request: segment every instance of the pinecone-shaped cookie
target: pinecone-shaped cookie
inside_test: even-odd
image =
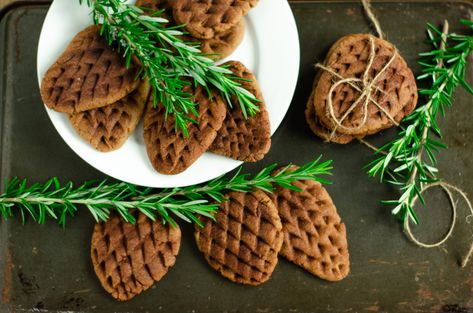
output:
[[[80,136],[92,145],[96,149],[103,152],[113,151],[121,147],[132,133],[138,124],[143,114],[144,108],[148,98],[150,88],[148,82],[143,82],[137,89],[127,96],[112,104],[102,107],[70,115],[69,120]]]
[[[196,103],[199,116],[197,120],[198,124],[188,122],[188,138],[179,127],[176,131],[175,122],[175,117],[171,115],[166,116],[166,110],[162,103],[158,103],[155,109],[153,105],[153,99],[149,100],[145,113],[144,122],[144,137],[149,158],[154,168],[159,172],[165,174],[177,174],[182,172],[194,163],[203,153],[207,151],[217,135],[217,132],[222,126],[226,111],[226,106],[218,92],[211,91],[212,97],[210,98],[205,88],[201,87],[185,86],[184,91],[192,94],[194,103]],[[189,115],[192,119],[194,116],[189,113]]]
[[[248,81],[241,81],[242,87],[251,92],[260,101],[259,105],[260,111],[255,116],[251,117],[245,118],[238,102],[238,100],[235,96],[231,98],[232,104],[232,108],[227,111],[226,117],[222,127],[219,131],[215,140],[210,148],[211,152],[246,162],[255,162],[262,159],[269,150],[271,145],[271,133],[269,117],[263,97],[262,93],[255,77],[243,64],[237,61],[229,61],[223,65],[229,65],[229,69],[233,72],[235,76],[246,79]]]
[[[316,113],[320,123],[329,129],[348,135],[363,136],[376,133],[393,125],[392,119],[399,122],[415,108],[417,101],[417,89],[415,79],[412,72],[402,57],[392,44],[386,41],[368,34],[355,34],[342,37],[331,48],[323,65],[331,71],[320,68],[314,91],[314,104]],[[364,105],[366,97],[361,97],[361,90],[370,90],[370,99],[366,111]],[[330,113],[329,96],[332,101],[333,114],[339,122],[347,113],[347,115],[338,127]],[[343,79],[355,79],[351,83],[347,82],[341,83],[330,93],[332,86]],[[346,112],[356,103],[351,113]],[[370,65],[370,56],[374,56],[372,63]]]
[[[242,20],[231,28],[224,32],[214,33],[214,37],[207,39],[200,39],[188,34],[180,36],[182,40],[188,43],[195,43],[200,42],[200,49],[203,54],[207,54],[215,60],[220,60],[230,55],[240,44],[243,39],[245,31],[245,22]],[[177,26],[178,24],[174,21],[172,13],[172,8],[169,4],[168,0],[137,0],[136,5],[143,8],[150,9],[145,11],[145,14],[149,14],[161,10],[165,11],[160,15],[169,21],[169,26]]]
[[[335,206],[325,188],[319,182],[309,180],[307,181],[296,181],[292,184],[301,190],[300,192],[277,186],[274,192],[271,196],[278,210],[283,227],[284,239],[280,254],[290,261],[302,267],[311,273],[323,279],[330,281],[338,281],[348,276],[350,264],[345,225],[341,221]]]
[[[204,39],[214,38],[216,33],[220,33],[225,32],[238,24],[242,19],[258,2],[258,0],[205,0],[201,1],[187,0],[167,0],[173,9],[173,15],[178,25],[185,25],[186,30],[194,37]]]
[[[92,235],[91,256],[94,269],[104,289],[119,301],[127,301],[151,287],[154,283],[162,278],[175,263],[180,246],[181,234],[179,227],[173,227],[168,224],[163,225],[161,221],[153,221],[141,213],[135,212],[137,220],[135,225],[124,222],[118,213],[112,213],[108,221],[96,224]]]
[[[228,200],[221,203],[220,209],[216,212],[215,221],[207,218],[202,218],[203,228],[196,226],[195,231],[195,236],[198,247],[211,267],[218,271],[225,277],[235,282],[251,285],[259,285],[269,279],[278,261],[278,253],[281,247],[283,238],[281,222],[276,209],[270,198],[260,190],[252,193],[246,193],[232,192],[224,197]]]
[[[100,26],[90,26],[76,35],[67,48],[55,63],[48,69],[41,83],[41,96],[46,106],[57,111],[72,114],[108,105],[117,102],[138,87],[139,82],[136,78],[139,69],[133,62],[127,70],[125,60],[116,50],[109,46],[107,42],[100,34]]]

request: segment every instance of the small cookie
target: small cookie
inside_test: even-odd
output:
[[[214,220],[207,218],[201,218],[204,227],[195,226],[195,237],[198,248],[203,254],[209,265],[225,277],[235,282],[250,285],[259,285],[269,279],[278,261],[278,253],[281,248],[283,238],[281,222],[276,209],[270,198],[260,190],[250,193],[231,192],[224,197],[228,200],[221,203]]]
[[[185,25],[186,30],[195,38],[206,39],[214,38],[215,34],[225,32],[237,25],[248,12],[252,8],[258,3],[258,0],[205,0],[201,1],[187,0],[168,0],[173,10],[173,15],[178,25]]]
[[[350,267],[348,247],[345,226],[342,222],[330,197],[326,190],[319,182],[309,180],[305,181],[296,181],[291,184],[300,189],[301,192],[277,186],[271,197],[277,207],[283,227],[284,239],[280,254],[290,261],[302,267],[316,276],[329,281],[339,281],[348,275]]]
[[[136,78],[139,69],[133,62],[127,70],[126,61],[117,51],[110,47],[105,38],[100,35],[100,26],[95,25],[89,27],[77,34],[57,61],[48,69],[41,83],[41,97],[47,107],[56,111],[71,114],[93,109],[114,103],[121,99],[137,88],[139,82]]]
[[[127,96],[112,104],[95,109],[69,115],[69,119],[72,125],[79,135],[93,146],[97,151],[107,152],[115,150],[121,147],[132,133],[138,124],[143,114],[145,105],[147,101],[150,88],[148,82],[143,82],[137,89]]]
[[[314,92],[314,102],[316,113],[322,124],[331,129],[335,129],[336,125],[334,120],[329,113],[328,100],[330,90],[335,83],[341,79],[340,77],[358,79],[354,84],[362,88],[361,81],[367,68],[372,50],[371,39],[374,44],[374,58],[368,74],[368,85],[376,77],[370,96],[396,121],[400,121],[415,108],[417,101],[417,88],[414,76],[411,70],[392,44],[386,41],[368,34],[355,34],[342,37],[333,45],[328,54],[324,65],[336,73],[337,76],[322,68]],[[392,126],[393,122],[384,112],[371,101],[369,102],[367,120],[363,124],[364,109],[364,100],[358,102],[354,110],[343,120],[342,125],[337,127],[337,132],[349,135],[364,135],[377,133],[381,130]],[[337,120],[341,119],[347,111],[360,97],[361,93],[348,83],[344,83],[337,86],[331,96],[334,114]],[[396,54],[390,66],[385,67],[395,54]],[[386,69],[378,76],[384,67]]]
[[[228,109],[225,120],[222,127],[219,131],[215,140],[210,148],[211,152],[246,162],[255,162],[262,159],[269,150],[271,146],[271,131],[269,117],[263,97],[262,93],[255,77],[243,64],[237,61],[230,61],[225,63],[236,77],[244,78],[249,81],[240,81],[242,87],[251,92],[261,102],[258,103],[260,110],[255,116],[246,118],[244,116],[237,98],[234,96],[231,98],[232,108]]]
[[[135,210],[136,225],[126,223],[117,212],[112,212],[108,221],[96,224],[92,235],[91,256],[94,269],[104,289],[119,301],[127,301],[151,287],[155,282],[160,280],[175,263],[180,246],[181,234],[178,226],[165,225],[160,221],[154,222],[143,214]]]
[[[158,101],[156,109],[153,104],[153,99],[149,100],[145,113],[144,122],[144,137],[149,158],[154,168],[159,172],[165,174],[177,174],[182,172],[194,163],[203,153],[207,151],[217,135],[218,130],[221,128],[226,112],[226,105],[218,92],[211,91],[212,97],[210,98],[205,88],[200,86],[195,87],[188,85],[182,90],[193,94],[193,102],[197,104],[196,109],[199,115],[197,120],[198,124],[188,122],[188,128],[189,137],[186,137],[180,128],[176,130],[175,123],[175,117],[171,115],[166,116],[166,110],[162,103]],[[195,118],[190,112],[188,117]]]
[[[195,43],[200,42],[200,49],[203,54],[207,54],[212,58],[216,60],[220,60],[225,58],[235,51],[243,39],[245,32],[245,24],[242,19],[240,22],[228,30],[220,33],[215,33],[213,37],[208,39],[199,39],[187,34],[180,36],[183,41],[189,43]],[[172,16],[172,9],[167,0],[138,0],[136,4],[139,7],[151,9],[145,12],[145,14],[149,14],[156,11],[163,10],[165,11],[159,15],[168,20],[170,26],[177,26],[177,25]]]

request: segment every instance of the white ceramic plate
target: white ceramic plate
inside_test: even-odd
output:
[[[300,55],[298,35],[295,21],[287,0],[260,0],[259,4],[245,18],[247,27],[245,37],[239,48],[227,60],[239,60],[254,72],[262,89],[269,113],[272,134],[276,131],[287,111],[293,96],[298,76]],[[138,127],[122,148],[116,151],[107,153],[98,152],[76,134],[65,114],[46,109],[51,120],[64,141],[85,161],[104,173],[117,179],[139,185],[159,188],[191,185],[207,181],[224,174],[237,167],[241,162],[213,154],[206,153],[184,172],[177,175],[163,175],[156,172],[148,159],[144,142],[142,124]],[[44,22],[38,46],[37,71],[39,84],[47,70],[65,49],[68,44],[77,33],[92,23],[88,6],[79,4],[79,0],[54,0]]]

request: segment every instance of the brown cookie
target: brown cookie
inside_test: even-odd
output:
[[[348,276],[350,264],[345,225],[341,221],[335,206],[326,190],[320,183],[313,181],[296,181],[291,184],[300,189],[300,192],[277,186],[272,196],[279,213],[283,227],[284,239],[280,254],[290,261],[302,267],[311,273],[323,279],[330,281],[338,281]]]
[[[314,92],[312,92],[307,103],[305,114],[306,120],[310,128],[315,135],[319,137],[325,141],[328,141],[340,144],[347,144],[351,142],[354,138],[353,136],[342,134],[336,132],[332,135],[332,131],[327,128],[321,124],[315,113],[315,108],[314,104],[313,99]]]
[[[203,54],[207,54],[215,60],[220,60],[230,55],[240,44],[243,39],[245,31],[245,24],[243,20],[234,26],[226,31],[218,33],[215,33],[213,37],[208,39],[200,39],[187,34],[180,36],[182,40],[189,43],[200,43],[200,49]],[[138,0],[136,4],[137,6],[150,9],[150,10],[145,11],[145,14],[150,14],[155,11],[164,10],[161,16],[169,20],[169,25],[172,26],[178,26],[177,25],[172,16],[172,9],[167,0]]]
[[[225,277],[235,282],[251,285],[259,285],[269,279],[278,261],[278,253],[281,248],[283,238],[281,222],[276,209],[270,198],[260,190],[252,193],[231,192],[224,197],[229,201],[222,202],[220,208],[217,212],[215,221],[208,218],[202,218],[203,228],[196,226],[195,231],[195,236],[198,248],[203,254],[209,265]]]
[[[258,3],[258,0],[205,0],[201,1],[187,0],[168,0],[173,10],[173,15],[177,23],[181,25],[185,25],[186,30],[195,38],[207,39],[214,38],[215,34],[225,32],[236,26],[249,11],[252,8]]]
[[[188,123],[188,128],[189,137],[185,136],[181,129],[176,130],[175,123],[175,117],[171,115],[166,116],[166,110],[162,103],[158,102],[155,109],[153,105],[153,99],[149,100],[144,119],[144,137],[149,158],[154,168],[159,172],[165,174],[177,174],[182,172],[194,163],[203,153],[207,151],[217,135],[218,130],[221,128],[226,112],[226,106],[219,93],[212,91],[212,98],[210,98],[205,88],[200,86],[196,87],[190,86],[185,86],[184,91],[193,94],[193,100],[197,105],[196,109],[199,115],[197,120],[198,124]],[[189,117],[194,118],[193,114],[189,113]]]
[[[321,73],[315,87],[314,102],[316,113],[322,124],[326,125],[329,129],[333,129],[337,126],[329,113],[328,98],[331,87],[343,77],[345,79],[350,78],[359,79],[353,83],[363,89],[361,82],[368,65],[372,47],[371,40],[374,44],[374,58],[368,74],[368,84],[373,81],[373,87],[370,95],[389,116],[399,121],[412,111],[415,107],[417,102],[417,89],[415,79],[410,69],[403,58],[391,43],[368,34],[353,34],[341,38],[333,45],[328,54],[324,65],[338,74],[336,75],[320,68]],[[363,123],[364,110],[363,105],[364,101],[359,101],[354,110],[343,120],[342,125],[337,127],[337,132],[349,135],[364,135],[377,133],[381,130],[392,126],[393,122],[384,112],[371,101],[368,103],[366,123]],[[334,113],[337,120],[341,119],[347,111],[361,95],[359,91],[348,83],[341,83],[331,95]],[[395,56],[392,62],[387,67],[387,64]]]
[[[143,82],[137,89],[127,96],[112,104],[102,107],[69,115],[69,119],[72,125],[79,135],[88,142],[96,149],[103,152],[113,151],[121,147],[132,133],[138,124],[143,114],[144,108],[148,98],[150,88],[148,82]]]
[[[229,68],[235,76],[243,78],[249,81],[241,81],[242,87],[251,92],[260,101],[259,105],[260,111],[255,116],[251,117],[245,118],[235,95],[231,98],[232,108],[228,109],[224,123],[209,151],[238,160],[249,162],[255,162],[262,159],[269,150],[271,146],[271,133],[269,117],[263,97],[262,93],[255,77],[243,64],[237,61],[229,61],[223,65],[229,65]]]
[[[173,227],[168,224],[163,225],[161,221],[154,222],[143,214],[135,210],[136,225],[130,224],[125,222],[118,213],[113,212],[106,223],[101,222],[95,225],[94,231],[92,236],[91,255],[94,270],[104,289],[119,301],[126,301],[148,289],[157,281],[161,279],[175,263],[180,246],[181,234],[179,227]]]
[[[138,86],[139,82],[136,78],[139,68],[132,62],[130,68],[126,68],[125,59],[115,50],[109,46],[107,42],[100,34],[100,26],[91,26],[77,34],[57,61],[48,69],[41,83],[41,96],[46,106],[59,112],[64,112],[70,114],[97,108],[114,103],[126,96]]]

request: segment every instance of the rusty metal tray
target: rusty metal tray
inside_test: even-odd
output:
[[[292,1],[292,6],[298,25],[302,51],[299,82],[290,111],[275,136],[272,151],[266,159],[258,164],[245,166],[245,171],[254,171],[269,163],[306,162],[321,154],[334,161],[333,185],[328,187],[347,226],[352,265],[349,277],[339,283],[328,283],[315,278],[282,259],[269,282],[259,287],[247,287],[228,282],[209,268],[195,247],[190,225],[183,225],[183,245],[175,266],[164,279],[147,292],[126,303],[117,303],[103,291],[93,272],[89,258],[89,243],[94,222],[85,209],[63,229],[51,223],[41,226],[28,222],[23,226],[19,219],[10,222],[0,221],[0,312],[209,312],[447,312],[473,312],[473,263],[462,270],[457,264],[458,255],[465,252],[465,242],[471,239],[471,226],[458,226],[453,239],[443,247],[450,253],[437,249],[425,250],[414,247],[402,236],[400,224],[390,216],[389,209],[380,205],[379,200],[394,197],[397,191],[368,178],[361,168],[373,158],[370,150],[356,143],[345,146],[327,145],[314,138],[304,121],[303,112],[314,75],[312,64],[323,59],[332,42],[347,33],[371,31],[357,1]],[[47,2],[21,1],[0,11],[0,111],[1,179],[16,176],[42,181],[52,176],[78,182],[103,176],[76,156],[56,133],[41,103],[36,78],[36,47],[42,23],[48,8]],[[426,22],[440,24],[445,17],[455,29],[459,18],[472,18],[473,3],[464,1],[375,1],[373,5],[389,40],[396,44],[414,71],[418,74],[417,54],[430,48],[424,43]],[[440,169],[443,177],[473,194],[473,162],[471,157],[473,146],[472,99],[462,90],[457,92],[455,104],[441,123],[446,135],[445,140],[450,148],[440,154]],[[451,216],[441,192],[431,192],[428,208],[419,208],[422,225],[415,231],[423,240],[432,240],[444,233]],[[393,129],[370,139],[377,146],[396,134]],[[473,69],[470,64],[468,79],[472,81]]]

